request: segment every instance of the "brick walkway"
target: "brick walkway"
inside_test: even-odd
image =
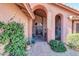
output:
[[[49,45],[45,42],[36,42],[28,52],[28,55],[31,56],[79,56],[79,52],[78,51],[70,50],[72,49],[67,49],[67,51],[63,53],[58,53],[51,50]]]

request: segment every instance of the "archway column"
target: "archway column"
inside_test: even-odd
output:
[[[50,10],[48,11],[47,20],[47,40],[48,42],[53,39],[52,36],[52,29],[53,31],[52,26],[53,26],[52,23],[52,14]],[[53,34],[54,34],[54,33],[53,32]]]
[[[66,16],[63,16],[62,25],[62,36],[61,34],[62,37],[61,38],[63,42],[66,42],[67,32],[68,34],[67,30],[67,27],[68,23],[67,25],[67,20]]]
[[[28,39],[31,40],[32,38],[32,20],[34,19],[29,19],[28,24]]]
[[[55,40],[55,14],[53,12],[52,17],[52,22],[51,20],[52,24],[52,39]]]

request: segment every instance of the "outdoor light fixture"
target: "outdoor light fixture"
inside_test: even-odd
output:
[[[72,20],[79,20],[79,16],[69,16],[69,19]]]

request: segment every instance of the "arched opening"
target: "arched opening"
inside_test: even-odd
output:
[[[34,11],[35,17],[34,21],[33,19],[32,33],[32,37],[33,37],[35,41],[47,41],[47,17],[46,12],[42,9],[37,9]]]
[[[55,18],[55,39],[57,40],[61,40],[61,31],[62,29],[61,26],[62,28],[61,23],[61,16],[60,15],[56,15]]]

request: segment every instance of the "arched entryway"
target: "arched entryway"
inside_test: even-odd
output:
[[[47,16],[45,11],[41,9],[37,9],[34,11],[35,17],[34,21],[33,19],[32,33],[32,37],[33,37],[35,41],[47,41]]]
[[[55,18],[55,39],[57,40],[61,40],[61,32],[62,28],[61,23],[61,16],[60,15],[56,15]]]

